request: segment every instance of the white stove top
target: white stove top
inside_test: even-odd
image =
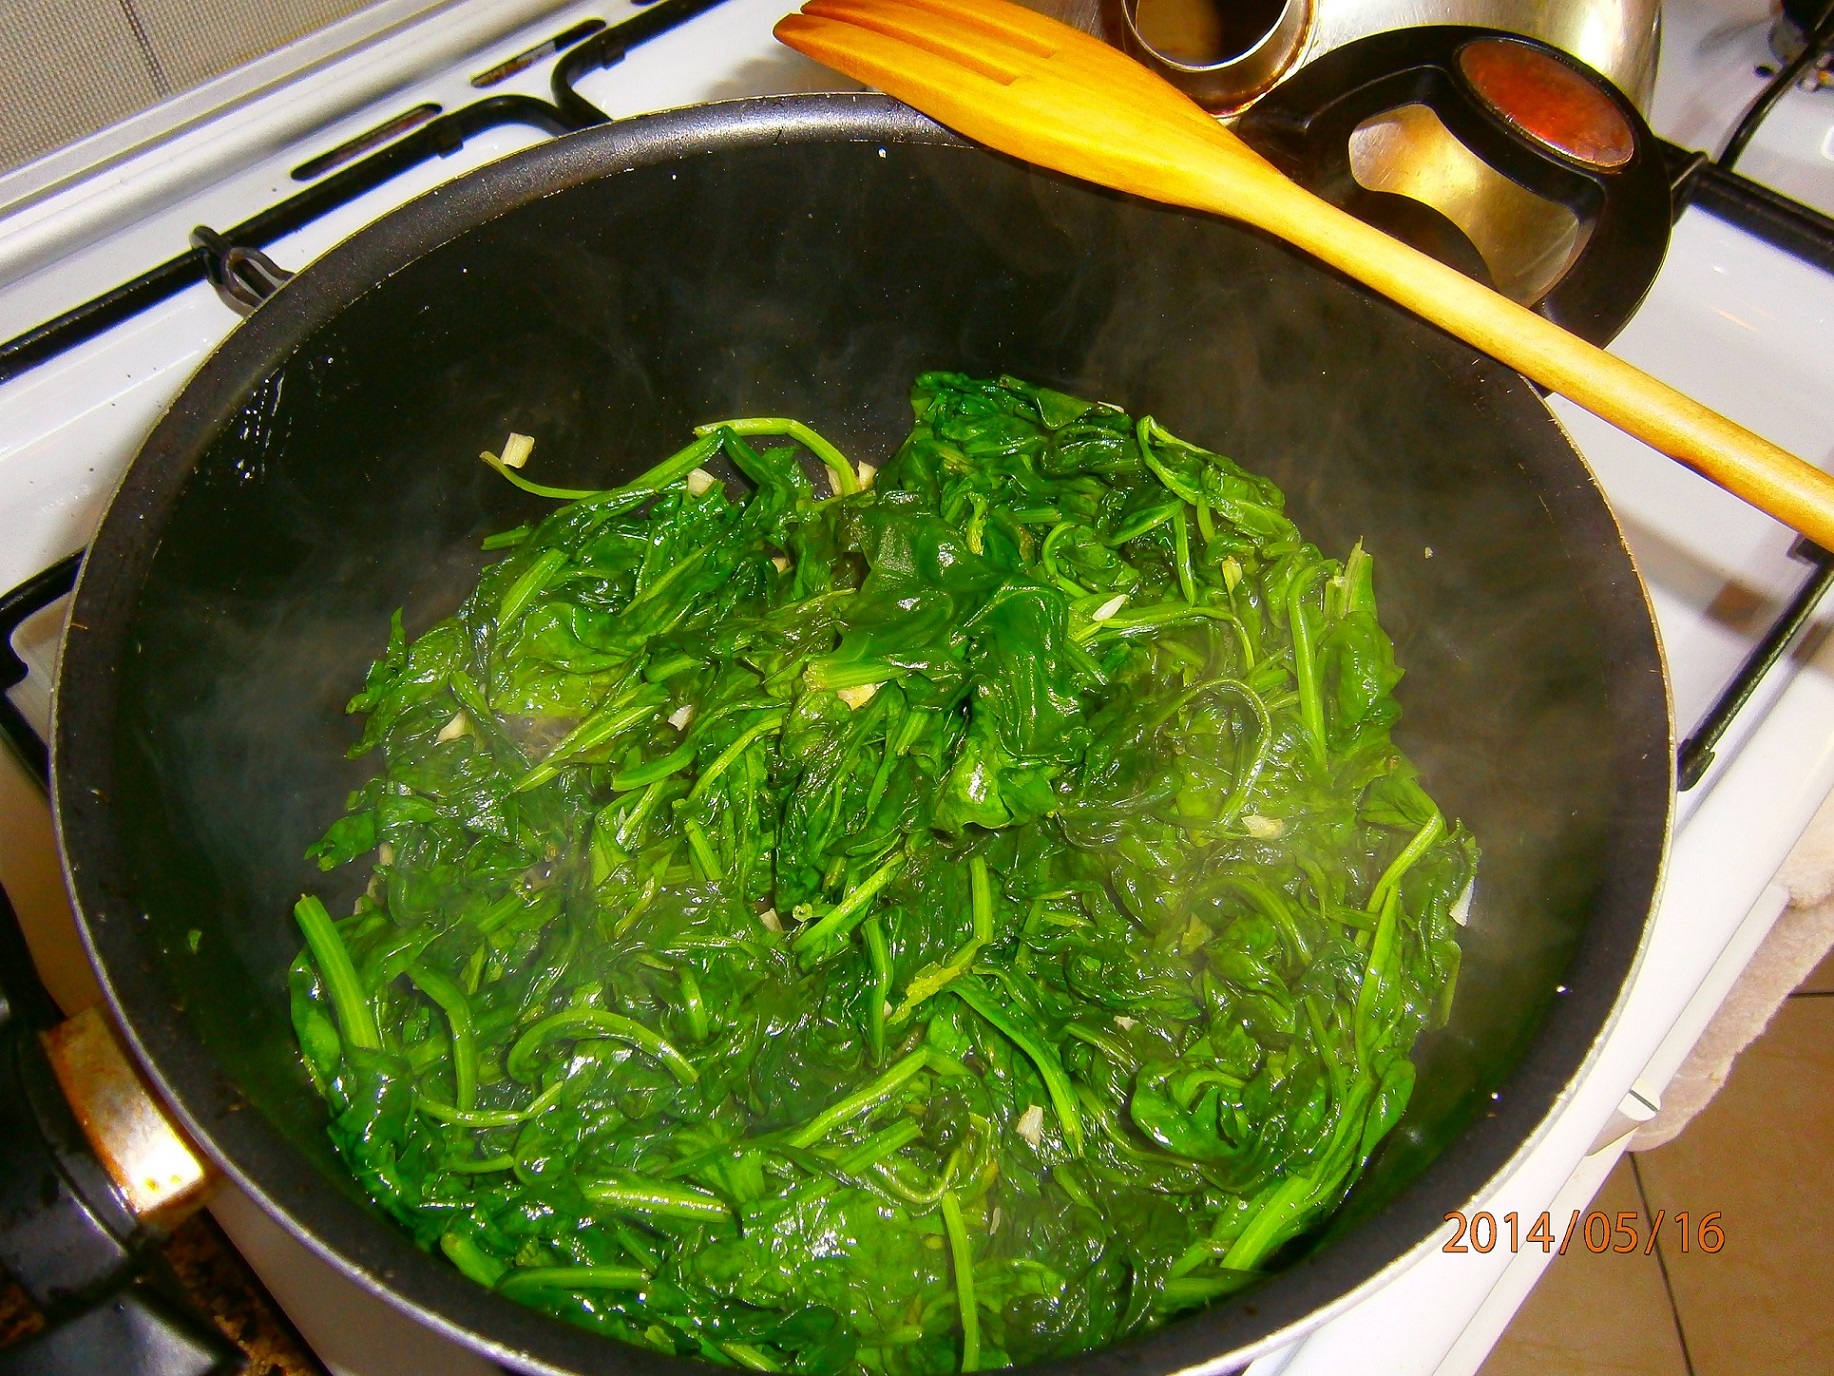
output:
[[[0,339],[6,339],[184,251],[193,224],[234,224],[296,190],[293,166],[425,101],[453,110],[485,94],[547,94],[548,62],[481,93],[469,78],[589,17],[619,23],[639,6],[460,0],[431,21],[399,29],[305,81],[278,89],[0,221]],[[1614,1030],[1571,1099],[1484,1206],[1529,1217],[1584,1208],[1623,1146],[1594,1150],[1633,1084],[1659,1092],[1783,904],[1771,877],[1834,783],[1834,650],[1820,649],[1781,666],[1736,724],[1704,782],[1680,797],[1665,894],[1637,977]],[[1696,210],[1681,218],[1662,276],[1614,351],[1801,456],[1834,468],[1834,278]],[[0,387],[0,591],[82,546],[139,442],[193,369],[237,321],[207,285],[197,285]],[[1698,720],[1806,571],[1788,557],[1790,534],[1679,467],[1558,400],[1553,404],[1611,495],[1641,565],[1668,656],[1680,733]],[[1435,1242],[1341,1303],[1325,1323],[1276,1345],[1252,1367],[1254,1375],[1473,1373],[1546,1262],[1539,1252],[1445,1255]],[[580,93],[613,116],[747,94],[835,88],[839,79],[773,43],[769,30],[790,0],[728,0],[578,83]],[[351,1376],[493,1370],[343,1282],[238,1194],[226,1192],[213,1209],[329,1366]],[[1653,124],[1675,142],[1714,151],[1762,81],[1770,16],[1766,0],[1683,0],[1669,5]],[[1790,94],[1746,154],[1739,170],[1824,211],[1834,212],[1834,94]],[[266,248],[281,266],[296,269],[386,209],[456,174],[546,137],[513,124],[476,136],[457,154],[423,165]],[[48,865],[43,808],[0,749],[0,884]],[[15,642],[38,672],[13,696],[43,726],[61,609],[30,621]],[[20,904],[27,926],[67,920]],[[34,946],[57,945],[58,934],[38,931]]]

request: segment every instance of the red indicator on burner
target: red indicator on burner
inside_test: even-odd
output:
[[[1621,111],[1593,80],[1538,48],[1512,39],[1488,38],[1472,42],[1459,51],[1457,62],[1475,94],[1495,113],[1529,137],[1570,158],[1604,170],[1623,165],[1634,153],[1634,132]]]

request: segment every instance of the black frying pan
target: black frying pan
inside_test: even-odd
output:
[[[328,255],[263,306],[205,365],[146,444],[106,515],[79,585],[62,662],[55,737],[55,802],[70,879],[99,976],[138,1053],[197,1141],[289,1228],[368,1289],[515,1367],[651,1373],[678,1363],[585,1333],[482,1291],[372,1211],[333,1156],[288,1023],[284,970],[300,945],[289,905],[318,875],[302,856],[365,769],[341,757],[355,730],[340,710],[403,605],[410,635],[453,608],[485,562],[477,540],[538,510],[474,458],[512,429],[536,435],[542,479],[586,486],[619,481],[710,417],[761,412],[805,417],[856,455],[884,453],[908,427],[907,386],[923,367],[1013,373],[1143,411],[1277,479],[1307,534],[1340,556],[1361,536],[1376,556],[1383,609],[1407,672],[1401,738],[1436,796],[1486,848],[1452,1023],[1421,1046],[1420,1087],[1403,1123],[1310,1255],[1257,1288],[1129,1346],[1060,1364],[1066,1371],[1152,1373],[1253,1353],[1420,1246],[1531,1141],[1611,1021],[1643,936],[1666,838],[1672,760],[1662,666],[1642,587],[1600,492],[1554,420],[1523,380],[1256,234],[1043,175],[969,147],[885,98],[823,95],[704,107],[591,130],[515,156],[412,203]]]

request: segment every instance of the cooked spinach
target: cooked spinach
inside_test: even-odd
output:
[[[593,493],[542,488],[514,470],[527,451],[484,457],[518,485],[565,505],[485,544],[506,551],[456,613],[409,641],[400,620],[351,707],[382,766],[312,852],[326,869],[370,856],[374,876],[351,916],[334,921],[314,896],[297,905],[306,946],[291,973],[293,1020],[338,1151],[379,1206],[477,1282],[624,1341],[767,1371],[941,1373],[1031,1361],[1105,1345],[1247,1285],[1331,1214],[1410,1098],[1416,1036],[1445,1018],[1459,963],[1454,924],[1477,865],[1474,841],[1435,807],[1390,739],[1398,667],[1376,616],[1370,556],[1357,546],[1340,565],[1301,540],[1274,485],[1144,419],[1015,380],[928,373],[914,384],[915,429],[875,479],[802,424],[772,419],[718,424],[632,483]],[[818,500],[803,453],[827,466],[833,496]]]

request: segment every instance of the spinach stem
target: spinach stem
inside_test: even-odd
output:
[[[916,1139],[922,1132],[921,1125],[916,1120],[906,1117],[869,1138],[837,1161],[836,1168],[844,1173],[857,1175]]]
[[[479,458],[499,475],[521,490],[532,495],[555,501],[570,502],[592,498],[599,495],[598,490],[570,489],[548,486],[533,482],[503,463],[496,453],[485,451],[479,454]]]
[[[873,974],[873,984],[868,1012],[871,1063],[876,1067],[884,1061],[886,1019],[892,978],[892,965],[882,922],[877,914],[864,919],[861,927]]]
[[[557,1101],[564,1086],[564,1081],[558,1081],[539,1094],[528,1106],[519,1110],[461,1110],[416,1092],[414,1098],[415,1107],[441,1122],[471,1128],[490,1128],[516,1126],[538,1115]]]
[[[1326,741],[1323,707],[1309,622],[1303,600],[1309,580],[1303,574],[1294,576],[1288,591],[1289,626],[1293,650],[1295,678],[1301,713],[1315,758],[1322,765],[1326,760]]]
[[[653,781],[643,792],[635,805],[619,824],[614,838],[621,847],[628,850],[634,841],[640,837],[650,815],[660,801],[662,793],[668,783],[668,777]]]
[[[1138,1070],[1138,1064],[1130,1052],[1107,1031],[1072,1022],[1063,1028],[1065,1034],[1099,1050],[1119,1068],[1131,1074]]]
[[[1195,506],[1202,500],[1202,493],[1181,477],[1172,473],[1159,459],[1154,452],[1155,442],[1169,442],[1180,448],[1190,449],[1148,415],[1140,418],[1136,426],[1136,441],[1143,461],[1164,486],[1183,501]]]
[[[303,895],[295,906],[294,913],[319,969],[342,1035],[352,1046],[379,1051],[381,1043],[373,1011],[360,986],[353,964],[335,925],[320,900],[312,895]]]
[[[474,924],[480,934],[487,936],[501,927],[525,907],[528,899],[519,887],[513,889],[488,907],[474,920]]]
[[[963,1332],[960,1372],[967,1373],[979,1370],[979,1325],[973,1278],[972,1256],[959,1203],[953,1190],[943,1190],[941,1198],[941,1211],[950,1246],[955,1277],[959,1314]]]
[[[866,1113],[887,1099],[928,1065],[928,1051],[921,1048],[903,1058],[875,1080],[829,1107],[785,1139],[786,1144],[797,1149],[812,1146],[841,1124]]]
[[[1398,888],[1392,887],[1387,890],[1370,946],[1368,959],[1356,997],[1352,1028],[1358,1067],[1369,1067],[1378,1029],[1376,1024],[1381,1008],[1393,986],[1394,967],[1398,959],[1397,929],[1400,908]]]
[[[1189,539],[1188,524],[1184,508],[1180,507],[1177,511],[1174,522],[1174,541],[1176,564],[1176,571],[1180,589],[1187,604],[1197,605],[1197,592]]]
[[[889,1020],[894,1026],[902,1026],[917,1008],[970,970],[979,951],[993,939],[993,909],[991,884],[985,856],[977,855],[970,858],[971,936],[943,965],[928,964],[912,978],[899,1005]]]
[[[641,504],[684,476],[720,450],[726,440],[717,427],[703,427],[708,433],[696,430],[697,439],[622,486],[598,492],[582,494],[579,499],[589,503],[596,509],[608,509],[615,513]]]
[[[508,1268],[508,1264],[490,1255],[468,1235],[448,1229],[439,1236],[440,1248],[458,1270],[472,1280],[491,1289]]]
[[[533,1079],[532,1057],[545,1043],[559,1036],[592,1036],[612,1038],[635,1046],[666,1065],[682,1084],[693,1084],[699,1079],[698,1072],[682,1053],[657,1033],[630,1018],[606,1010],[584,1007],[564,1010],[535,1023],[514,1043],[505,1059],[505,1069],[512,1078],[525,1083]]]
[[[487,552],[514,547],[525,542],[534,529],[527,523],[486,536],[481,542],[480,549]]]
[[[475,1105],[477,1078],[477,1050],[468,998],[456,982],[417,961],[406,968],[407,977],[446,1014],[451,1032],[455,1082],[455,1102],[460,1111],[471,1111]]]
[[[720,754],[697,779],[686,798],[690,803],[703,796],[708,789],[744,752],[760,736],[780,730],[788,716],[785,711],[770,712],[748,727],[729,745]]]
[[[681,1186],[643,1179],[633,1182],[618,1180],[592,1180],[579,1182],[581,1191],[587,1199],[614,1209],[694,1221],[726,1221],[732,1218],[732,1210],[724,1201],[711,1194]]]
[[[1227,609],[1200,604],[1163,603],[1141,608],[1131,613],[1119,611],[1099,622],[1092,623],[1075,637],[1086,642],[1115,637],[1131,631],[1168,625],[1196,619],[1237,622],[1235,614]]]
[[[661,709],[667,699],[662,691],[640,686],[616,697],[584,720],[564,737],[541,763],[522,776],[511,788],[512,793],[526,792],[554,778],[572,758],[605,744],[624,732],[653,718]]]
[[[1054,545],[1066,532],[1078,527],[1076,522],[1063,521],[1055,525],[1045,538],[1040,548],[1039,560],[1048,577],[1072,599],[1091,595],[1091,590],[1069,578],[1058,569],[1054,557]]]
[[[1065,1140],[1075,1154],[1082,1154],[1083,1138],[1080,1116],[1070,1084],[1054,1052],[1019,1024],[1017,1019],[994,999],[988,990],[971,977],[954,982],[948,989],[1017,1046],[1035,1064],[1063,1128]]]
[[[833,938],[844,936],[864,917],[868,904],[895,876],[906,858],[902,852],[896,852],[876,870],[844,896],[840,903],[826,915],[797,934],[791,948],[799,953],[812,952]]]
[[[626,1267],[593,1266],[589,1267],[524,1267],[509,1272],[496,1285],[498,1292],[512,1299],[526,1299],[535,1293],[546,1290],[574,1291],[641,1290],[650,1278],[642,1270]]]
[[[718,858],[703,828],[691,818],[683,818],[682,827],[688,841],[691,856],[703,880],[716,881],[722,876],[722,869]]]
[[[979,555],[985,553],[983,535],[988,505],[986,497],[978,493],[969,493],[971,515],[965,529],[965,534],[970,552]]]
[[[793,1194],[798,1200],[811,1202],[827,1196],[844,1183],[843,1177],[861,1177],[881,1164],[885,1159],[921,1135],[921,1124],[906,1116],[872,1136],[833,1162],[834,1175],[813,1177],[794,1188]]]
[[[649,1247],[632,1227],[621,1220],[614,1218],[609,1220],[610,1230],[627,1253],[638,1262],[642,1269],[652,1274],[662,1265],[661,1258]]]
[[[975,943],[981,946],[993,940],[993,902],[989,868],[985,856],[977,854],[971,857],[969,862],[973,937]]]
[[[494,1173],[513,1169],[516,1160],[513,1155],[503,1154],[484,1158],[448,1158],[443,1164],[444,1169],[461,1175]]]
[[[610,781],[611,790],[618,793],[631,792],[669,778],[693,762],[697,752],[696,744],[689,742],[680,746],[673,752],[630,769],[617,771]]]
[[[804,671],[804,678],[809,687],[821,690],[834,690],[880,684],[904,677],[906,671],[884,661],[870,661],[858,663],[847,663],[834,656],[822,656],[810,660]]]
[[[653,581],[643,585],[624,608],[625,612],[655,598],[694,569],[709,554],[711,547],[703,546],[678,560]]]
[[[1065,1163],[1052,1168],[1051,1177],[1074,1203],[1084,1208],[1094,1210],[1096,1206],[1093,1199],[1073,1168]]]
[[[1419,860],[1443,832],[1445,827],[1443,815],[1435,809],[1432,814],[1385,870],[1372,891],[1366,909],[1372,915],[1380,910],[1389,890],[1397,889],[1402,878]]]
[[[829,470],[838,495],[850,495],[859,491],[858,477],[853,467],[836,447],[803,422],[788,418],[761,417],[729,420],[696,427],[695,433],[704,435],[724,427],[741,436],[785,436],[802,445],[817,457]]]
[[[1104,543],[1111,548],[1116,548],[1174,520],[1180,508],[1176,502],[1167,501],[1137,514],[1124,522],[1104,537]]]
[[[778,1372],[783,1370],[782,1366],[753,1345],[735,1341],[724,1341],[717,1344],[718,1350],[728,1356],[738,1365],[747,1369],[768,1372]]]
[[[548,549],[539,554],[512,583],[499,601],[495,633],[499,639],[505,639],[526,607],[568,560],[567,552],[557,549]]]
[[[1254,750],[1246,766],[1239,770],[1235,783],[1216,820],[1217,825],[1227,826],[1233,824],[1242,811],[1268,762],[1274,742],[1271,712],[1260,696],[1245,683],[1234,679],[1219,679],[1197,686],[1206,691],[1212,688],[1230,690],[1247,704],[1256,718],[1257,732]]]
[[[709,1018],[703,1001],[699,984],[691,967],[684,963],[676,972],[682,996],[691,1039],[697,1043],[705,1041],[709,1033]]]
[[[1209,1302],[1240,1290],[1260,1277],[1257,1272],[1246,1271],[1217,1276],[1181,1276],[1168,1280],[1163,1291],[1163,1306],[1169,1309],[1183,1308]]]
[[[1312,952],[1301,930],[1299,919],[1285,894],[1246,874],[1224,871],[1214,881],[1219,887],[1233,890],[1249,900],[1273,925],[1287,951],[1287,958],[1296,965],[1310,964]]]

